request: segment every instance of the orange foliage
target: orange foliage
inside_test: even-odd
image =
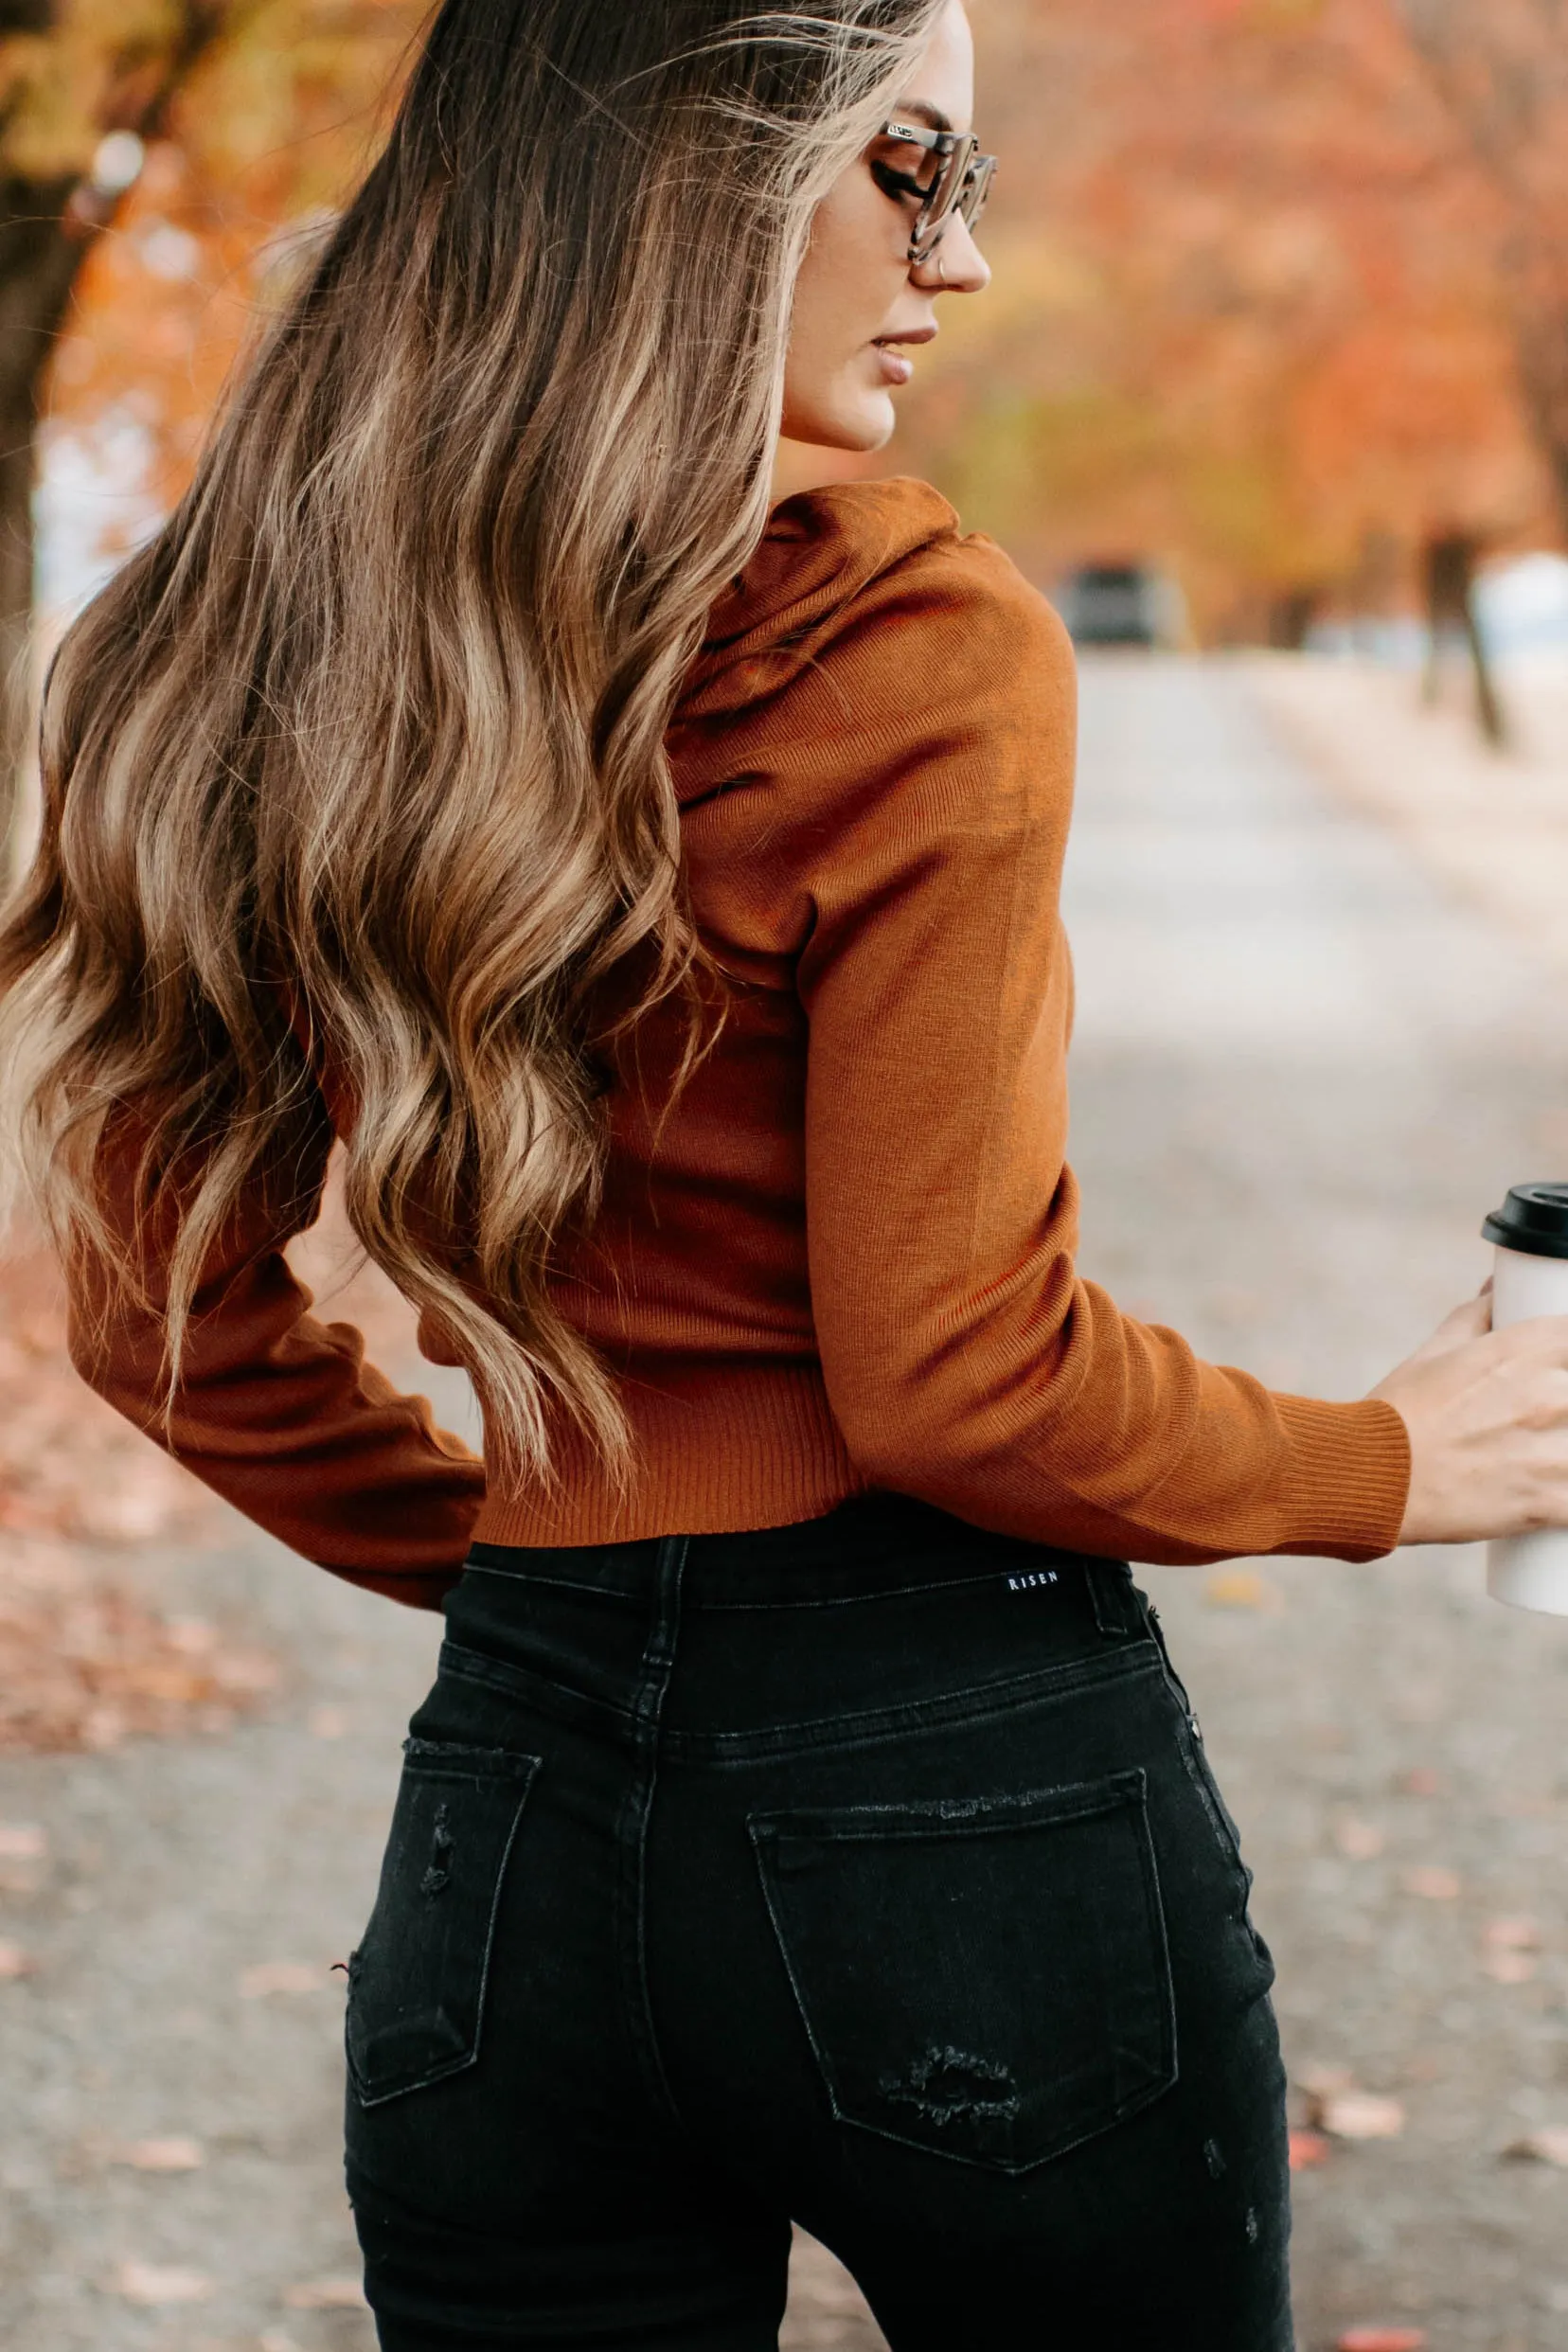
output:
[[[1505,265],[1523,217],[1568,205],[1568,115],[1548,111],[1521,150],[1512,182],[1475,124],[1492,82],[1475,58],[1471,0],[976,0],[984,133],[1005,160],[986,234],[998,282],[982,303],[953,303],[890,463],[931,472],[974,524],[995,528],[1038,570],[1124,546],[1174,560],[1209,631],[1255,623],[1269,599],[1304,586],[1365,585],[1374,549],[1408,548],[1433,529],[1462,528],[1494,540],[1538,536],[1551,507],[1539,422],[1520,395],[1518,319]],[[55,369],[55,416],[77,423],[128,403],[156,439],[165,494],[184,477],[225,372],[264,295],[283,228],[333,204],[374,142],[383,95],[419,22],[413,0],[259,0],[201,71],[116,227],[94,254]],[[1550,0],[1499,0],[1488,23],[1518,42]],[[1568,271],[1568,229],[1529,247],[1537,282],[1547,251]],[[1427,50],[1417,51],[1404,18],[1420,15]],[[1449,42],[1434,74],[1434,23]]]
[[[1005,156],[987,235],[999,283],[983,304],[949,306],[948,352],[910,419],[917,453],[974,520],[1001,530],[1042,569],[1119,544],[1174,558],[1211,627],[1245,618],[1274,593],[1352,579],[1372,543],[1409,544],[1434,527],[1464,526],[1494,539],[1538,529],[1550,502],[1518,385],[1513,330],[1497,266],[1506,208],[1386,0],[981,0],[983,128]]]
[[[1506,227],[1498,248],[1499,276],[1512,321],[1524,401],[1554,480],[1560,521],[1568,526],[1568,32],[1559,0],[1489,0],[1483,9],[1466,0],[1397,0],[1401,16],[1425,61],[1452,118],[1498,204]]]
[[[55,425],[82,427],[114,412],[127,412],[145,429],[154,454],[153,491],[162,501],[178,495],[230,369],[265,306],[271,274],[287,264],[294,236],[326,216],[373,152],[390,93],[425,9],[409,0],[264,0],[235,14],[235,26],[181,94],[171,114],[172,136],[156,144],[113,226],[89,254],[54,358],[50,407]]]

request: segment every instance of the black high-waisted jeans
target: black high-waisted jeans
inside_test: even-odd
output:
[[[385,2352],[761,2351],[776,2346],[793,2217],[843,2256],[898,2352],[1280,2352],[1288,2345],[1286,2131],[1268,1952],[1247,1919],[1248,1873],[1151,1613],[1124,1568],[987,1535],[912,1501],[874,1495],[787,1529],[572,1549],[477,1549],[451,1599],[437,1683],[415,1719],[378,1900],[349,1977],[348,2180]]]

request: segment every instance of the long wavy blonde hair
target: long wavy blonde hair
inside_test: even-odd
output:
[[[700,955],[679,885],[678,820],[663,739],[708,610],[764,526],[793,282],[821,195],[867,142],[934,27],[941,0],[814,0],[765,15],[717,0],[447,0],[435,18],[383,152],[249,361],[178,511],[75,623],[53,666],[43,718],[44,829],[34,864],[0,933],[0,1087],[13,1183],[40,1206],[58,1247],[150,1296],[134,1238],[103,1210],[105,1131],[135,1110],[138,1209],[177,1195],[176,1236],[157,1271],[170,1399],[201,1270],[241,1195],[264,1183],[286,1208],[313,1197],[331,1140],[315,1065],[326,1055],[356,1108],[344,1161],[347,1212],[367,1256],[450,1334],[482,1398],[492,1461],[547,1475],[552,1396],[619,1462],[626,1437],[611,1375],[550,1301],[552,1246],[568,1220],[592,1218],[603,1157],[604,1006],[625,1025],[672,990],[697,996]]]

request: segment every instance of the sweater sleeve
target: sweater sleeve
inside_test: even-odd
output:
[[[1071,648],[1052,612],[988,542],[969,541],[948,555],[937,589],[893,581],[795,691],[805,739],[831,763],[808,831],[809,929],[796,971],[809,1024],[806,1130],[808,1239],[813,1312],[829,1397],[854,1461],[875,1483],[919,1496],[984,1527],[1095,1554],[1178,1563],[1279,1550],[1368,1559],[1396,1543],[1409,1480],[1408,1441],[1400,1417],[1382,1401],[1333,1403],[1272,1393],[1244,1372],[1203,1363],[1174,1331],[1135,1322],[1076,1271],[1077,1190],[1065,1160],[1071,970],[1058,907],[1075,758],[1075,682]],[[886,651],[890,631],[909,695],[890,708]]]
[[[437,1429],[424,1399],[401,1395],[365,1360],[362,1335],[347,1324],[324,1325],[311,1316],[312,1295],[290,1272],[282,1246],[316,1218],[322,1190],[320,1174],[286,1215],[271,1207],[258,1188],[244,1198],[207,1258],[195,1299],[170,1416],[164,1413],[161,1263],[173,1240],[169,1209],[156,1206],[135,1243],[145,1300],[112,1292],[87,1263],[72,1270],[68,1301],[69,1345],[75,1366],[92,1387],[243,1515],[310,1559],[352,1582],[415,1606],[436,1609],[457,1577],[485,1490],[484,1467],[455,1437]],[[100,1158],[101,1205],[122,1233],[130,1230],[141,1134],[135,1121],[123,1114]]]

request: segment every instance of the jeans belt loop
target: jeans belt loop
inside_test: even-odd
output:
[[[1124,1563],[1091,1559],[1087,1564],[1089,1591],[1096,1627],[1101,1633],[1113,1638],[1124,1638],[1139,1630],[1131,1569]]]

